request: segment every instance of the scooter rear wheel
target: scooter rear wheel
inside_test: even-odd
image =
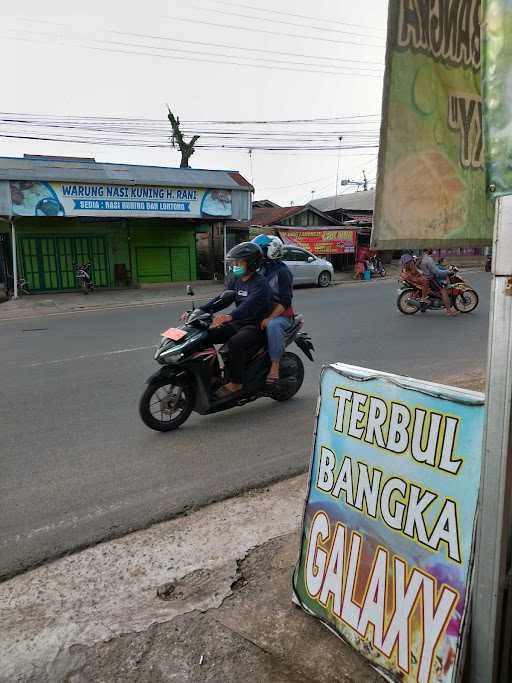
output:
[[[168,378],[163,378],[149,385],[142,395],[139,404],[139,413],[142,420],[148,427],[156,431],[167,432],[178,428],[189,418],[194,406],[194,393],[192,387]]]
[[[279,402],[283,402],[291,399],[300,389],[304,380],[304,366],[300,357],[292,352],[285,352],[281,360],[280,367],[280,380],[270,397]]]

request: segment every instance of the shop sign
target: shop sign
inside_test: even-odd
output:
[[[285,243],[291,245],[299,246],[307,250],[316,255],[327,255],[351,253],[355,253],[356,235],[355,231],[349,230],[280,230],[280,235]]]

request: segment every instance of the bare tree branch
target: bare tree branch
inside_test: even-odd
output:
[[[173,133],[171,140],[172,145],[174,148],[179,147],[181,154],[181,161],[180,168],[190,168],[189,163],[189,159],[195,151],[194,146],[201,136],[194,135],[189,142],[186,142],[180,129],[180,122],[179,117],[175,117],[168,105],[168,117]]]

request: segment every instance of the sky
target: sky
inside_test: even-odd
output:
[[[262,140],[255,140],[252,154],[246,149],[198,149],[190,161],[193,167],[238,170],[255,185],[255,199],[268,198],[282,205],[305,203],[311,199],[335,194],[338,177],[338,192],[356,191],[357,185],[340,185],[343,179],[361,181],[364,169],[372,187],[375,181],[382,87],[387,3],[383,0],[366,0],[364,4],[342,0],[257,0],[147,0],[138,3],[115,0],[28,0],[3,6],[0,48],[4,70],[0,112],[44,117],[93,117],[160,120],[162,148],[124,145],[47,141],[6,137],[21,131],[10,122],[0,124],[0,156],[21,156],[26,153],[94,157],[97,161],[168,166],[179,166],[180,156],[165,140],[167,105],[195,130],[224,130],[242,145],[251,146],[239,135],[257,133]],[[267,121],[302,120],[295,124],[205,124],[201,121]],[[279,146],[285,138],[301,149],[274,151],[259,150],[258,145]],[[40,130],[27,123],[22,133],[28,137],[41,137]],[[320,152],[303,148],[314,144],[331,148]],[[310,119],[338,119],[331,122],[311,124]],[[145,130],[145,122],[139,123],[138,131]],[[199,143],[209,142],[207,135]]]

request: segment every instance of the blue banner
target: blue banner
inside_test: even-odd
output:
[[[186,213],[190,213],[190,202],[144,201],[109,200],[87,199],[73,199],[73,209],[83,211],[83,210],[104,211],[139,211],[166,213],[164,212],[174,213],[179,212]]]

